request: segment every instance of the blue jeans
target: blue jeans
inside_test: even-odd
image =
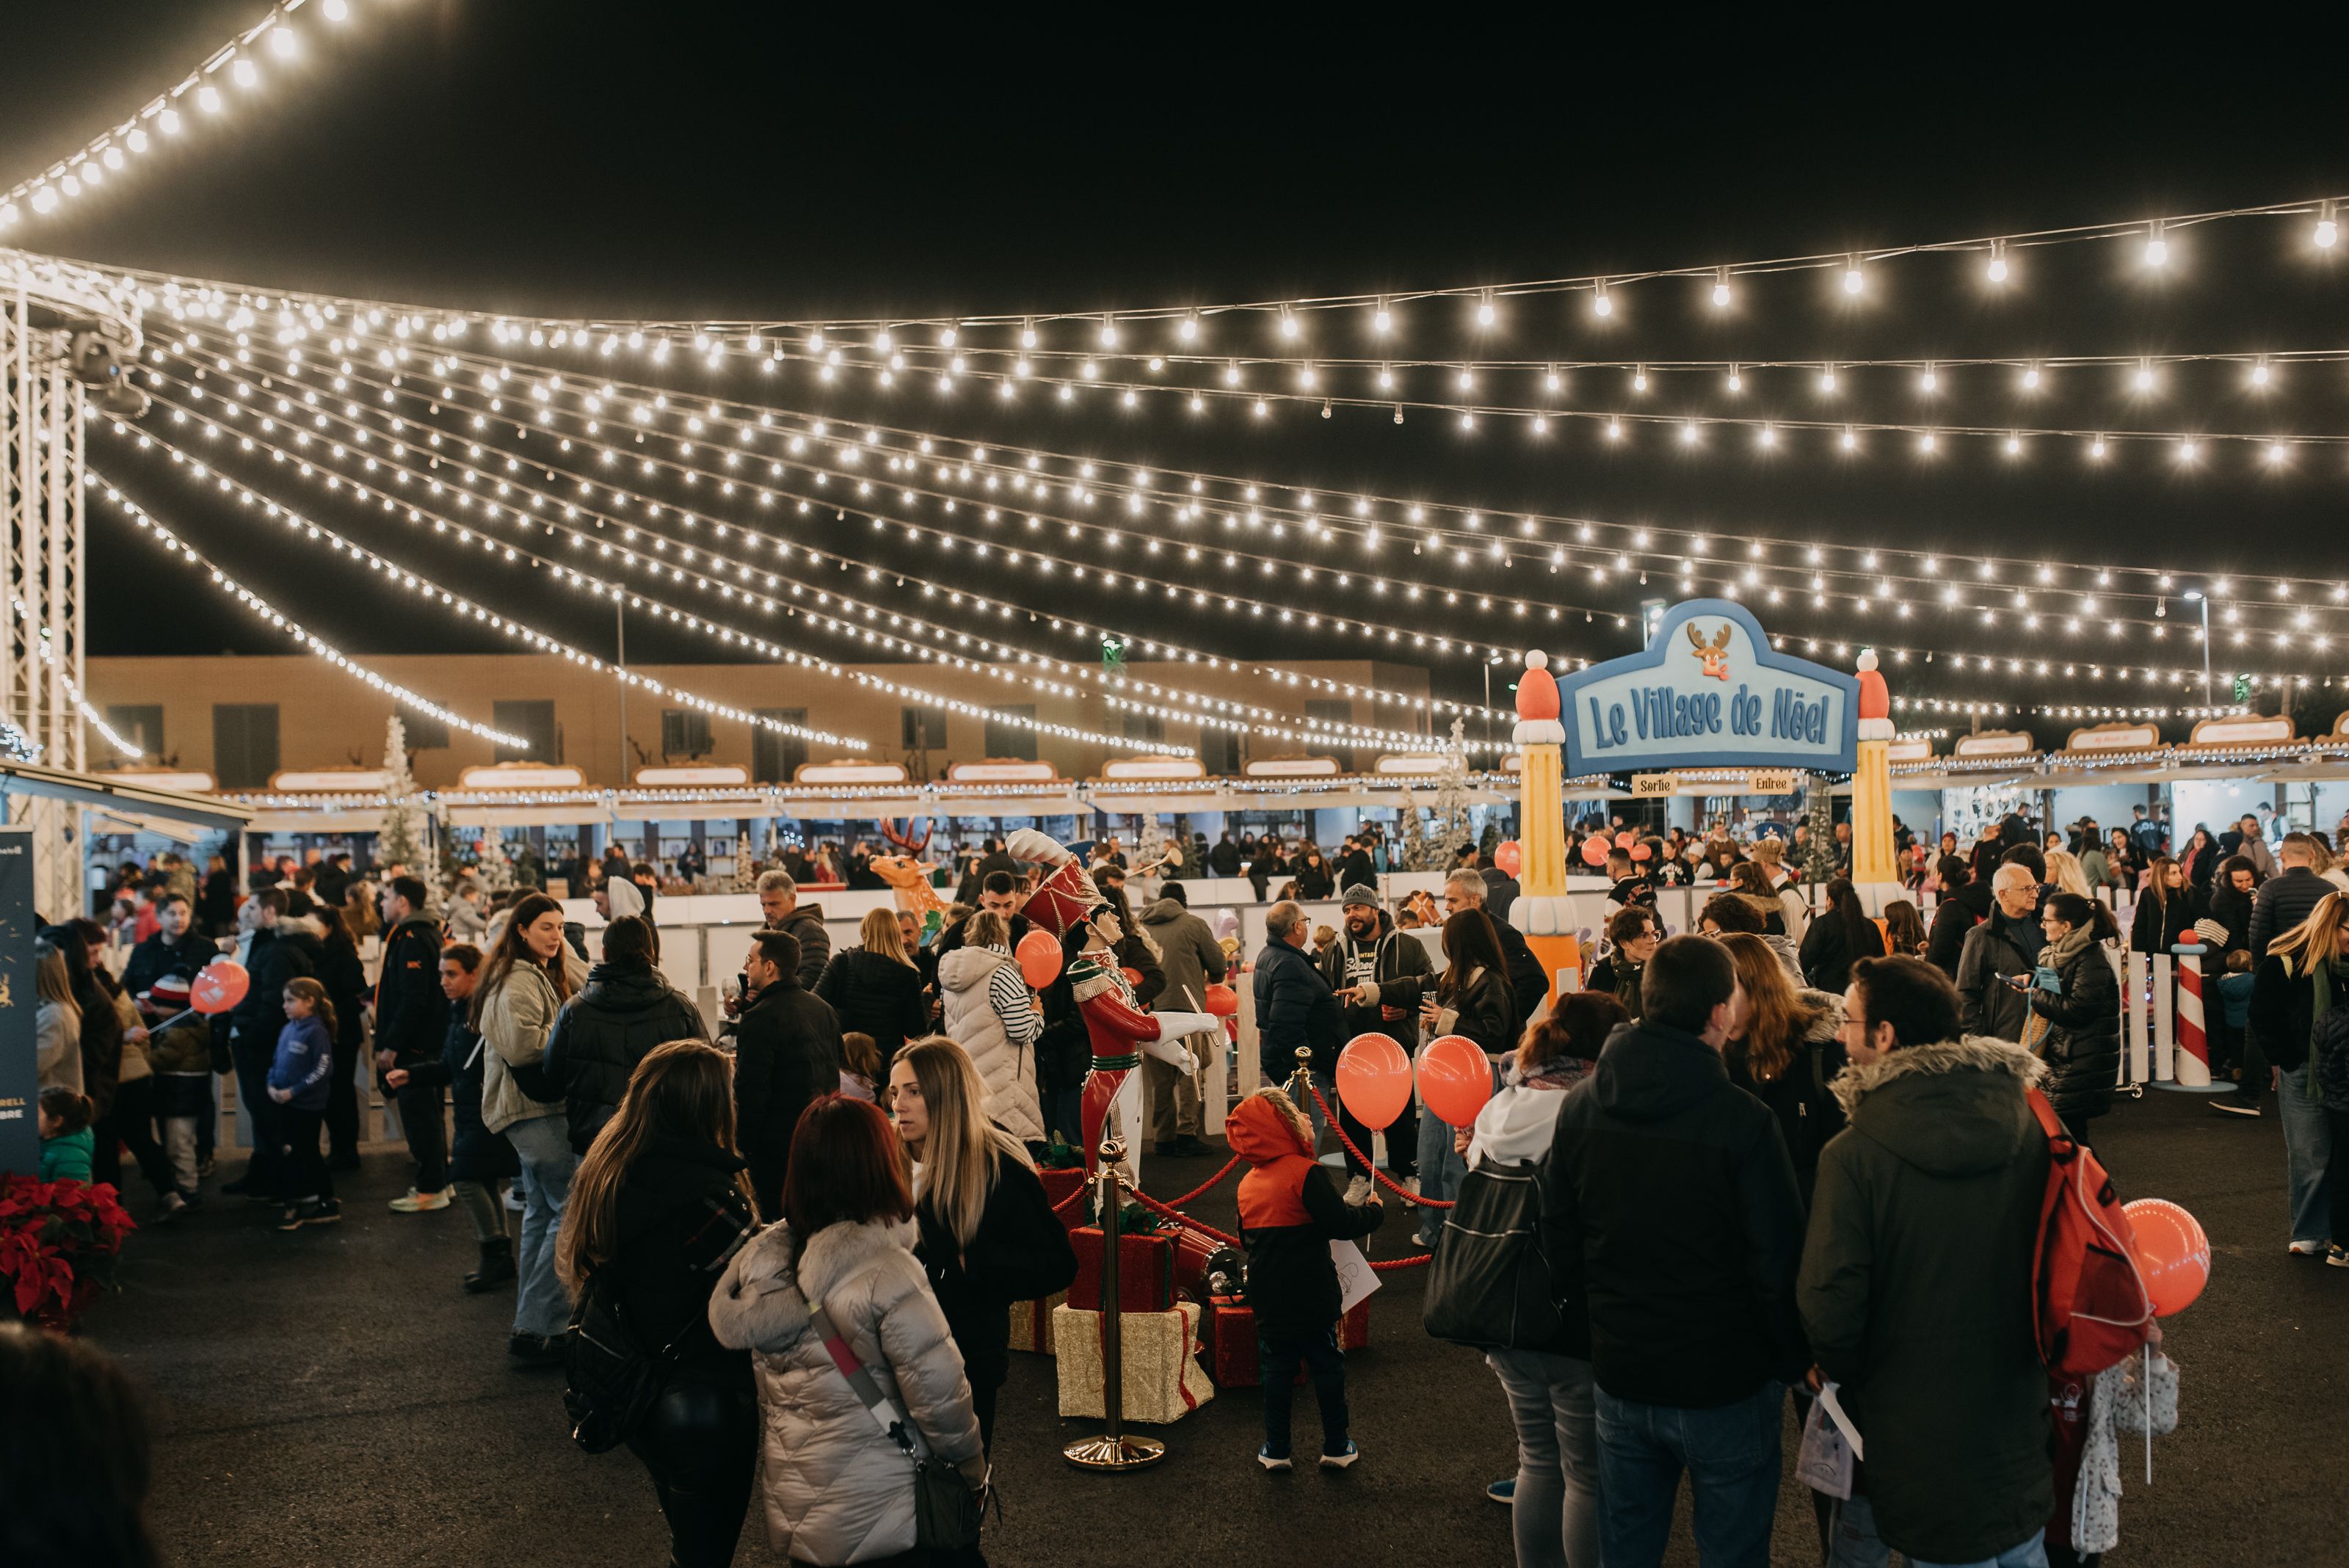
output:
[[[578,1158],[571,1150],[566,1114],[559,1112],[514,1123],[504,1131],[519,1158],[525,1208],[515,1257],[519,1288],[512,1333],[551,1337],[562,1334],[568,1325],[571,1303],[554,1271],[557,1238]]]
[[[1454,1129],[1423,1106],[1420,1106],[1417,1155],[1421,1195],[1433,1201],[1454,1200],[1466,1170],[1464,1156],[1454,1151]],[[1432,1251],[1441,1237],[1444,1210],[1415,1206],[1418,1218],[1417,1244]]]
[[[1599,1520],[1603,1511],[1591,1366],[1587,1361],[1538,1351],[1500,1348],[1485,1355],[1508,1397],[1518,1438],[1519,1459],[1512,1506],[1516,1568],[1582,1568],[1600,1563]]]
[[[1595,1392],[1601,1487],[1607,1504],[1599,1522],[1603,1558],[1609,1568],[1653,1568],[1664,1558],[1682,1472],[1686,1470],[1692,1485],[1693,1536],[1702,1568],[1767,1568],[1781,1466],[1785,1385],[1772,1380],[1744,1400],[1720,1407],[1690,1409],[1617,1399],[1601,1387]]]
[[[2330,1214],[2333,1180],[2331,1168],[2333,1144],[2323,1102],[2307,1098],[2310,1064],[2282,1073],[2278,1091],[2279,1111],[2287,1154],[2292,1241],[2323,1243],[2330,1240],[2349,1240],[2332,1235]]]
[[[1295,1381],[1300,1364],[1307,1369],[1320,1407],[1323,1454],[1342,1454],[1348,1446],[1349,1412],[1345,1393],[1344,1359],[1334,1327],[1306,1335],[1259,1334],[1259,1375],[1267,1450],[1273,1458],[1288,1458],[1291,1451],[1291,1409]]]

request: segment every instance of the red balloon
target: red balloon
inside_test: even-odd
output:
[[[1581,856],[1588,865],[1595,867],[1605,867],[1610,846],[1604,836],[1596,835],[1582,842]]]
[[[1421,1048],[1417,1069],[1420,1095],[1427,1108],[1441,1120],[1456,1128],[1470,1126],[1492,1095],[1493,1070],[1483,1050],[1473,1041],[1455,1033],[1437,1038]]]
[[[1238,1000],[1236,992],[1231,987],[1222,984],[1210,984],[1206,988],[1205,1011],[1216,1017],[1227,1019],[1236,1017],[1238,1011]]]
[[[1614,836],[1614,846],[1630,851],[1637,842],[1637,836],[1629,830],[1619,830]]]
[[[1352,1039],[1340,1052],[1335,1074],[1340,1097],[1351,1116],[1369,1127],[1381,1131],[1392,1124],[1409,1104],[1412,1089],[1412,1063],[1401,1045],[1385,1034],[1367,1032]]]
[[[1506,875],[1514,878],[1520,874],[1522,864],[1522,848],[1519,841],[1512,839],[1500,842],[1495,847],[1493,857],[1495,866]]]
[[[2158,1315],[2168,1316],[2185,1309],[2198,1298],[2208,1282],[2211,1254],[2206,1232],[2190,1213],[2173,1202],[2157,1199],[2142,1199],[2123,1205],[2134,1231],[2134,1254]]]
[[[191,1004],[199,1013],[216,1014],[228,1012],[245,998],[250,985],[250,975],[243,966],[226,957],[219,957],[207,963],[190,983]]]
[[[1651,846],[1644,842],[1634,845],[1630,852],[1630,857],[1635,863],[1650,861],[1654,856]]]
[[[1130,986],[1138,987],[1143,978],[1141,971],[1132,966],[1122,966],[1121,972]]]
[[[1062,965],[1062,950],[1059,940],[1049,932],[1036,928],[1019,941],[1015,955],[1025,981],[1030,988],[1040,991],[1048,987],[1057,979]]]

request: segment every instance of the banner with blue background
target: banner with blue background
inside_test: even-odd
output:
[[[1567,776],[1681,768],[1789,767],[1832,773],[1851,773],[1857,764],[1858,682],[1856,677],[1776,651],[1753,614],[1733,600],[1703,599],[1682,602],[1665,610],[1644,650],[1559,679]]]

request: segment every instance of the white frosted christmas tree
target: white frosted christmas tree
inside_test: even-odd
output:
[[[1133,869],[1136,875],[1173,875],[1172,870],[1161,871],[1161,864],[1169,854],[1170,845],[1159,824],[1157,815],[1153,812],[1142,814]]]
[[[748,833],[738,833],[734,855],[734,864],[730,884],[731,892],[741,893],[754,891],[756,882],[756,873]]]
[[[1406,782],[1402,787],[1402,802],[1398,815],[1398,848],[1401,858],[1401,870],[1420,871],[1430,869],[1428,845],[1422,820],[1421,808],[1416,794]]]
[[[1473,841],[1474,832],[1464,720],[1455,717],[1451,727],[1451,742],[1445,754],[1444,767],[1437,779],[1431,807],[1433,817],[1433,841],[1429,850],[1432,863],[1422,868],[1442,869],[1449,867],[1460,849]]]
[[[403,722],[396,712],[388,718],[384,767],[388,778],[385,786],[386,807],[378,831],[374,858],[378,867],[399,864],[412,872],[419,869],[422,849],[419,816],[415,801],[417,787],[409,763]]]

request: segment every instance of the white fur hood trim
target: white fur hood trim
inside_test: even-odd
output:
[[[2045,1063],[2021,1045],[1992,1037],[1971,1036],[1927,1045],[1901,1047],[1872,1064],[1850,1064],[1829,1085],[1848,1116],[1870,1092],[1902,1076],[1947,1073],[1961,1069],[2004,1072],[2019,1079],[2027,1087],[2041,1082],[2048,1073]]]

